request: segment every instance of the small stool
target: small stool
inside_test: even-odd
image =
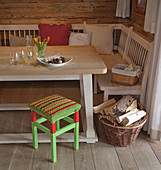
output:
[[[77,150],[79,149],[79,111],[81,107],[81,105],[71,100],[57,94],[55,95],[49,96],[40,100],[36,101],[29,105],[29,107],[31,111],[32,127],[33,143],[33,148],[38,149],[38,145],[37,128],[38,128],[50,136],[51,136],[51,158],[52,162],[56,162],[57,160],[56,147],[56,137],[72,129],[74,129],[74,149]],[[69,123],[71,123],[62,128],[60,128],[60,124],[59,120],[60,120],[63,119]],[[40,124],[48,120],[50,123],[50,129]],[[36,119],[36,114],[40,115],[42,117],[38,119]],[[73,119],[67,116],[74,114],[74,119]]]

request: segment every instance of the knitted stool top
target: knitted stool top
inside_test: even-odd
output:
[[[49,96],[45,98],[41,99],[30,104],[29,105],[30,110],[34,110],[36,112],[40,115],[41,115],[46,118],[52,123],[56,122],[56,121],[72,114],[73,114],[79,110],[80,110],[81,106],[81,105],[71,100],[57,94],[54,94],[56,95]]]

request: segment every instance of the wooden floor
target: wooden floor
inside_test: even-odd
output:
[[[161,143],[150,140],[148,136],[145,132],[141,132],[134,145],[127,147],[116,147],[111,145],[107,143],[106,137],[104,133],[103,128],[95,114],[94,120],[99,139],[99,142],[92,144],[80,143],[80,148],[77,152],[73,150],[73,143],[57,143],[57,152],[58,160],[55,164],[51,163],[50,144],[39,144],[39,149],[35,151],[32,147],[32,144],[0,144],[0,170],[122,170],[161,170]],[[5,103],[6,101],[13,102],[23,102],[28,101],[30,102],[42,97],[55,93],[55,92],[61,94],[79,102],[80,98],[79,86],[79,82],[75,81],[71,81],[61,82],[57,81],[58,82],[26,82],[0,83],[0,102]],[[7,112],[1,112],[0,117],[0,133],[14,133],[31,132],[30,117],[30,113],[27,111],[13,111]],[[100,94],[94,96],[94,104],[96,105],[101,103],[103,98],[103,93],[98,93]]]

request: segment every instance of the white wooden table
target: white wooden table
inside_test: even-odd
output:
[[[81,98],[81,104],[85,109],[85,113],[82,117],[82,121],[84,133],[80,134],[80,142],[94,143],[98,140],[94,129],[93,118],[93,99],[92,78],[92,74],[103,74],[107,72],[107,69],[105,65],[102,60],[97,53],[94,47],[90,46],[58,46],[48,46],[46,50],[46,57],[51,56],[59,53],[67,57],[73,58],[72,62],[67,64],[62,67],[47,67],[40,64],[35,66],[31,65],[27,66],[21,64],[17,65],[10,65],[9,60],[10,52],[17,50],[21,50],[26,48],[24,47],[0,47],[0,81],[33,81],[44,80],[42,81],[51,80],[80,80]],[[32,142],[32,134],[0,134],[0,143],[27,143]],[[28,104],[9,104],[0,104],[0,110],[29,110]],[[73,141],[73,137],[72,134],[65,134],[56,140],[59,141]],[[44,134],[39,134],[39,142],[48,142],[51,140]]]

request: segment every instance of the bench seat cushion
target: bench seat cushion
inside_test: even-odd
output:
[[[105,91],[106,89],[107,93],[109,90],[111,95],[112,93],[116,95],[116,93],[120,94],[120,91],[122,95],[124,94],[128,94],[128,89],[130,92],[130,94],[132,94],[132,90],[133,90],[135,95],[137,90],[139,95],[140,94],[141,88],[141,81],[140,81],[136,84],[132,86],[124,85],[118,84],[120,83],[115,83],[111,81],[112,77],[112,73],[113,72],[109,71],[105,74],[97,75],[97,77],[96,75],[97,79],[100,90]],[[123,90],[127,89],[126,90],[126,91]]]
[[[123,57],[118,53],[114,53],[116,54],[108,55],[100,55],[102,59],[106,65],[106,66],[108,70],[109,72],[109,70],[112,71],[112,67],[118,64],[127,64],[127,63],[124,59],[123,61]]]
[[[52,123],[56,122],[56,121],[72,114],[73,114],[79,110],[80,110],[81,106],[81,105],[75,102],[60,95],[56,94],[56,95],[49,96],[45,98],[41,99],[30,104],[29,107],[32,111],[33,110],[42,116],[46,118]]]

